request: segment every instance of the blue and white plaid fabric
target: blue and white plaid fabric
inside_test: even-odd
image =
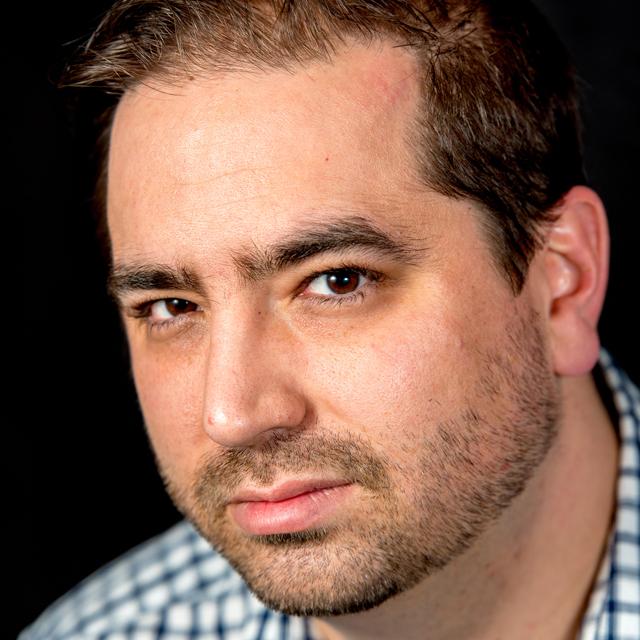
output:
[[[610,536],[607,553],[601,565],[583,622],[579,640],[640,640],[640,392],[623,371],[616,366],[607,352],[602,349],[600,360],[607,384],[612,389],[615,406],[619,416],[618,427],[620,442],[620,451],[617,492],[617,510],[614,524]]]
[[[54,604],[20,635],[21,640],[312,640],[308,621],[268,610],[251,594],[244,583],[223,558],[216,554],[188,523],[182,522],[158,537],[146,543],[100,570]],[[607,352],[602,350],[601,364],[619,416],[619,432],[621,444],[617,497],[617,512],[607,552],[602,563],[577,640],[640,640],[640,393],[623,372],[615,366]]]

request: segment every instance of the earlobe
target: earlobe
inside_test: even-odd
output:
[[[549,231],[544,252],[544,269],[548,294],[548,310],[555,370],[558,375],[573,376],[587,374],[597,362],[600,344],[597,329],[597,325],[604,301],[608,276],[609,250],[609,236],[605,210],[601,200],[593,190],[580,186],[570,190],[558,205],[558,218]]]

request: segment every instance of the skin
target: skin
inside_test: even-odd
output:
[[[284,608],[347,597],[361,587],[362,564],[375,573],[386,570],[374,544],[382,540],[402,556],[405,548],[439,559],[408,578],[398,594],[367,610],[340,616],[316,615],[313,628],[321,638],[574,638],[605,545],[614,508],[618,443],[589,373],[599,353],[596,326],[606,286],[608,241],[604,208],[593,191],[577,186],[565,197],[544,249],[535,257],[523,292],[516,298],[494,265],[474,205],[430,192],[420,184],[406,135],[418,101],[413,57],[388,45],[353,46],[341,52],[331,64],[313,64],[294,74],[276,72],[195,78],[173,88],[154,82],[126,93],[116,112],[109,159],[108,222],[116,267],[159,264],[190,269],[203,286],[121,292],[120,299],[142,411],[159,466],[174,501],[242,571],[261,597]],[[346,477],[348,465],[339,464],[341,445],[353,447],[352,490],[306,544],[264,545],[241,532],[224,504],[233,491],[307,476]],[[238,275],[238,257],[266,248],[303,227],[352,215],[365,219],[392,236],[412,240],[412,264],[359,248],[343,247],[257,280]],[[362,300],[339,306],[317,303],[331,294],[311,274],[336,268],[346,261],[383,274],[379,282],[364,280]],[[152,317],[133,317],[142,303],[175,297],[192,303],[173,315],[162,301],[151,306]],[[380,463],[382,482],[366,484],[372,461]],[[476,522],[469,519],[474,507],[482,507]],[[151,329],[166,316],[174,323]],[[471,530],[465,543],[461,531],[466,524]]]

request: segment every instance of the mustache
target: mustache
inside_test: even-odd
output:
[[[199,467],[192,489],[192,494],[197,504],[207,510],[224,508],[237,488],[244,483],[260,486],[269,486],[280,474],[292,475],[312,472],[321,475],[331,475],[351,483],[356,483],[373,492],[380,492],[390,487],[388,464],[365,442],[355,437],[293,432],[288,434],[274,434],[269,441],[259,447],[236,448],[224,450],[214,455],[205,456]]]

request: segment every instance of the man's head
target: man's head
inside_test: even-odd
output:
[[[107,210],[113,255],[112,288],[123,310],[137,389],[151,440],[171,496],[205,536],[228,557],[259,596],[276,609],[308,615],[338,614],[371,608],[455,561],[500,520],[516,522],[512,502],[534,481],[561,426],[561,375],[587,373],[597,356],[596,324],[606,281],[606,226],[598,198],[586,188],[569,189],[577,174],[553,170],[577,153],[571,93],[559,78],[542,80],[538,66],[520,78],[488,63],[519,59],[524,74],[522,37],[541,30],[537,17],[522,25],[506,3],[480,3],[476,14],[438,4],[420,14],[404,3],[383,3],[391,15],[422,23],[425,32],[403,26],[405,37],[433,47],[428,59],[390,33],[392,19],[373,21],[379,3],[353,3],[351,20],[344,20],[343,39],[320,37],[352,5],[308,2],[250,13],[244,4],[220,3],[221,24],[209,23],[219,3],[211,3],[197,34],[217,33],[220,49],[181,38],[127,85],[114,116],[108,165]],[[184,27],[188,2],[163,11],[168,26]],[[134,28],[130,32],[151,50],[169,36],[160,30],[151,44]],[[301,49],[282,45],[287,34],[316,45]],[[542,43],[529,42],[530,56],[547,59]],[[241,45],[253,27],[254,60]],[[277,39],[283,48],[281,58],[264,58]],[[488,37],[489,24],[503,28],[507,35]],[[140,14],[126,3],[128,20]],[[319,56],[319,40],[332,44]]]

